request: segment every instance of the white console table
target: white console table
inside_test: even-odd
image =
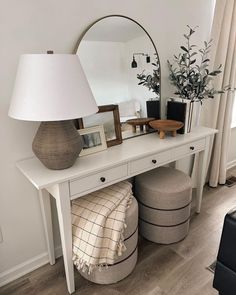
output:
[[[17,166],[20,170],[32,183],[39,191],[40,200],[47,244],[50,264],[55,264],[52,224],[50,201],[50,195],[54,197],[56,201],[64,262],[67,284],[69,293],[75,292],[74,277],[74,272],[72,258],[72,234],[70,201],[81,196],[144,172],[175,161],[184,157],[194,154],[199,153],[199,160],[197,180],[197,189],[196,212],[200,212],[203,188],[206,172],[206,168],[210,145],[216,130],[203,127],[199,127],[188,134],[170,137],[160,140],[157,134],[155,133],[126,140],[120,145],[115,146],[99,153],[78,158],[74,166],[68,169],[56,171],[45,168],[36,157],[17,162]]]

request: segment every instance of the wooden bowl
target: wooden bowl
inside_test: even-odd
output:
[[[143,126],[145,126],[147,132],[148,130],[149,132],[149,122],[153,120],[155,120],[155,118],[137,118],[133,119],[130,119],[125,122],[129,124],[132,126],[132,129],[135,134],[136,130],[136,126],[140,126],[140,131],[143,131]]]
[[[177,130],[183,127],[184,125],[183,123],[178,121],[172,120],[156,120],[149,122],[149,125],[154,129],[159,131],[160,140],[161,139],[165,138],[165,133],[167,132],[171,132],[171,134],[174,138],[176,136],[177,132]]]

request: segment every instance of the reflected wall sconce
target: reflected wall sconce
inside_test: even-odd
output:
[[[137,68],[137,63],[133,54],[133,60],[131,64],[132,69],[133,68]]]
[[[137,63],[135,59],[135,55],[139,55],[146,56],[146,63],[150,63],[150,56],[148,54],[142,53],[134,53],[133,56],[133,60],[131,64],[131,68],[137,68]]]

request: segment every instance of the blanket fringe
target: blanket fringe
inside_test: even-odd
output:
[[[100,271],[105,268],[106,269],[108,269],[108,264],[101,264],[95,265],[91,264],[87,264],[87,262],[81,258],[78,258],[75,254],[72,259],[74,262],[74,264],[78,270],[82,270],[81,271],[88,274],[89,275],[95,270],[93,269],[98,269]]]
[[[79,258],[75,253],[72,258],[73,262],[77,269],[87,273],[89,275],[94,271],[92,270],[97,269],[100,271],[105,268],[107,269],[110,266],[107,264],[99,264],[95,265],[90,263],[90,264],[82,258]],[[123,252],[127,251],[126,250],[126,247],[124,243],[124,232],[127,227],[127,223],[126,225],[125,220],[124,218],[124,225],[122,229],[120,234],[120,238],[117,244],[117,257],[122,256]],[[130,206],[133,200],[133,196],[131,193],[130,196],[127,202],[126,211]]]

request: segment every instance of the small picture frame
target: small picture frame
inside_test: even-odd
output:
[[[79,129],[78,131],[82,138],[84,146],[79,156],[83,156],[98,152],[107,149],[105,134],[104,130],[103,125],[97,125],[99,126],[87,127],[89,128]]]
[[[121,123],[120,122],[119,110],[118,105],[104,105],[102,106],[98,106],[99,111],[95,114],[82,118],[76,120],[75,123],[76,128],[79,129],[87,128],[91,126],[98,125],[102,124],[104,128],[105,136],[107,144],[107,148],[122,143]]]

